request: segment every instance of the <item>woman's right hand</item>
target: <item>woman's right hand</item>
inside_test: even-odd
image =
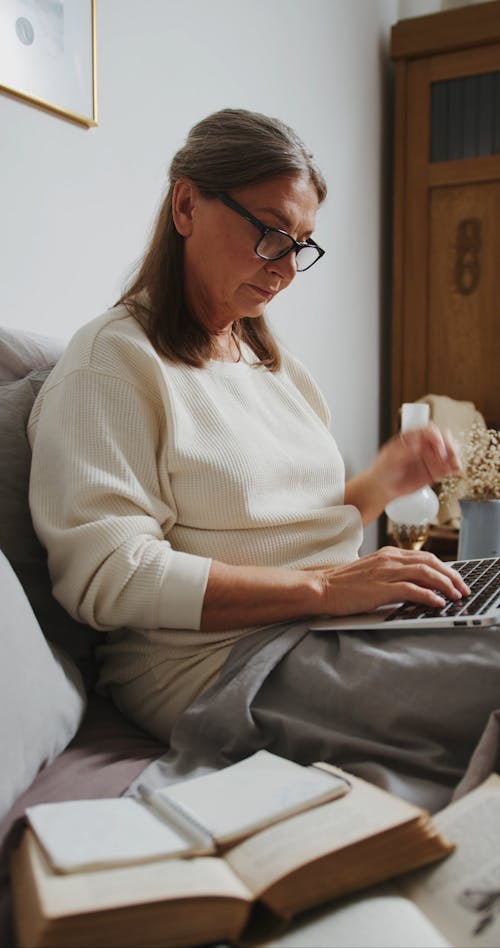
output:
[[[431,553],[407,551],[394,547],[387,547],[344,566],[324,569],[300,569],[228,565],[212,560],[206,589],[201,620],[201,629],[210,632],[263,625],[323,615],[347,615],[372,611],[378,607],[407,600],[439,607],[444,604],[443,597],[456,601],[470,592],[458,573]]]
[[[417,603],[438,607],[442,607],[446,599],[456,601],[470,592],[460,575],[449,565],[430,553],[423,551],[407,551],[394,547],[384,547],[374,553],[364,556],[350,564],[322,571],[319,578],[322,583],[323,614],[342,616],[371,611],[381,606],[408,600]]]

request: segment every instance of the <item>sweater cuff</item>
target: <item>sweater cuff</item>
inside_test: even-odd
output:
[[[159,595],[158,609],[159,627],[164,628],[198,630],[200,626],[203,602],[211,564],[211,559],[178,551],[171,551]]]

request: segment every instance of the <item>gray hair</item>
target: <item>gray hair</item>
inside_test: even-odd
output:
[[[327,190],[325,181],[311,154],[297,134],[280,120],[242,109],[224,109],[206,117],[191,129],[184,145],[174,156],[169,171],[169,188],[159,212],[152,238],[138,271],[120,300],[141,324],[156,351],[173,361],[201,367],[211,353],[212,339],[187,306],[184,290],[184,241],[175,228],[172,213],[172,196],[175,183],[182,178],[189,178],[207,195],[283,176],[304,177],[313,183],[320,203],[325,199]],[[273,372],[281,366],[279,349],[263,316],[252,318],[242,316],[233,327],[234,334],[248,344],[260,362]]]
[[[325,181],[311,154],[294,130],[278,119],[241,109],[224,109],[209,116],[197,123],[188,134],[185,144],[175,155],[170,166],[170,181],[173,185],[179,178],[186,177],[194,181],[200,189],[208,193],[240,187],[281,176],[296,176],[310,179],[315,186],[320,204],[325,199],[327,190]]]

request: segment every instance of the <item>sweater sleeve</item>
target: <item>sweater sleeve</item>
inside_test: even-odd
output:
[[[32,412],[28,431],[33,450],[30,486],[30,503],[35,530],[47,550],[54,595],[73,617],[100,630],[123,627],[198,629],[210,563],[206,558],[173,550],[166,537],[177,516],[165,473],[160,480],[158,470],[161,442],[165,437],[165,417],[158,404],[126,380],[87,369],[76,371],[49,385]]]

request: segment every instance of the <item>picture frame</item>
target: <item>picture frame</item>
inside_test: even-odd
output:
[[[0,91],[88,128],[97,125],[96,52],[96,0],[0,0]]]

